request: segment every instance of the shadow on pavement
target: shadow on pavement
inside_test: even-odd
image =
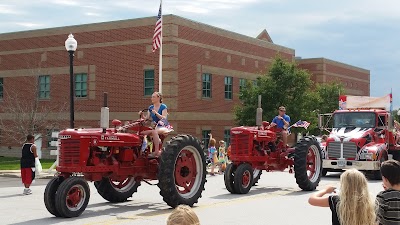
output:
[[[0,196],[0,199],[6,198],[19,197],[23,196],[22,192],[19,194],[14,194],[10,195]]]
[[[164,215],[171,213],[172,209],[165,204],[157,203],[135,203],[133,200],[131,204],[125,204],[128,202],[120,203],[106,203],[89,204],[88,206],[81,216],[73,218],[57,218],[50,214],[45,218],[31,220],[18,223],[14,223],[14,225],[24,225],[47,224],[54,224],[75,221],[82,220],[80,219],[94,218],[100,216],[113,216],[104,219],[103,223],[109,221],[109,222],[117,220],[132,220],[141,219],[149,217]],[[153,210],[144,213],[134,214],[135,210]],[[105,209],[100,209],[96,210],[95,207],[104,207],[107,206],[109,207]],[[87,223],[94,224],[98,223],[98,221],[89,222]]]
[[[253,186],[249,193],[245,194],[232,194],[226,190],[227,194],[217,195],[209,198],[216,199],[224,199],[228,200],[232,199],[236,199],[239,197],[253,196],[254,195],[270,193],[273,194],[274,192],[283,191],[292,191],[292,189],[283,188],[271,187],[261,187]]]

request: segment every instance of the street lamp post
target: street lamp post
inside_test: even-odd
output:
[[[70,62],[70,128],[74,128],[74,79],[73,66],[73,62],[74,52],[76,51],[77,47],[77,42],[72,34],[69,34],[68,38],[65,42],[65,47],[69,54]]]

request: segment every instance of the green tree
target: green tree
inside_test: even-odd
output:
[[[398,115],[399,109],[394,110],[392,112],[392,116],[394,119],[395,120],[399,122],[400,122],[400,116]]]
[[[270,122],[277,114],[277,110],[280,105],[285,106],[289,115],[290,115],[292,123],[301,120],[306,120],[311,122],[313,126],[316,126],[317,116],[316,118],[315,106],[311,103],[318,100],[318,95],[312,91],[313,87],[313,84],[310,78],[310,74],[306,71],[298,68],[296,64],[287,62],[280,58],[276,58],[267,73],[260,76],[257,80],[257,84],[253,86],[251,82],[247,82],[246,87],[241,90],[240,97],[242,104],[237,106],[235,109],[235,119],[238,125],[255,125],[255,117],[258,99],[258,95],[262,96],[263,119]]]
[[[344,89],[342,84],[337,82],[331,82],[333,83],[317,84],[316,86],[316,90],[318,98],[317,111],[322,114],[325,113],[331,113],[335,110],[338,109],[338,104],[339,96],[340,94],[344,94]]]

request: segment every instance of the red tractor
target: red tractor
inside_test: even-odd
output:
[[[269,122],[262,122],[261,115],[262,110],[259,97],[259,107],[257,111],[257,127],[236,127],[231,129],[231,148],[230,159],[232,162],[227,167],[225,171],[224,177],[226,189],[233,194],[245,194],[249,192],[251,188],[260,178],[263,169],[268,172],[273,171],[283,171],[288,168],[290,173],[294,171],[297,184],[303,190],[310,191],[315,190],[319,183],[322,173],[322,159],[320,146],[315,137],[305,137],[298,141],[296,147],[292,148],[284,148],[283,143],[279,134],[274,128],[268,130]]]
[[[124,202],[136,192],[142,181],[148,183],[152,180],[158,180],[158,184],[162,198],[169,206],[174,207],[180,204],[185,204],[191,206],[200,199],[206,180],[206,170],[205,157],[200,146],[200,142],[194,137],[190,135],[177,135],[165,143],[160,157],[154,158],[149,156],[150,148],[148,144],[145,149],[143,144],[144,138],[140,131],[152,129],[145,125],[146,120],[140,119],[123,126],[119,120],[113,120],[114,128],[108,128],[108,108],[104,107],[102,111],[102,128],[94,129],[68,129],[60,132],[59,137],[61,144],[59,152],[59,164],[57,168],[58,175],[47,184],[44,195],[44,203],[49,212],[57,217],[76,217],[82,214],[88,204],[90,191],[87,181],[93,181],[98,193],[106,200],[110,202]],[[160,135],[162,143],[168,134]],[[121,127],[126,129],[122,131]]]

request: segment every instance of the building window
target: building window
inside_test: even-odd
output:
[[[0,78],[0,99],[3,99],[3,82],[4,82],[3,78]]]
[[[243,88],[246,86],[246,79],[242,78],[240,78],[239,81],[239,87],[241,91],[242,89]]]
[[[76,74],[75,77],[75,97],[82,98],[87,97],[87,74]]]
[[[144,95],[147,96],[151,96],[154,92],[154,70],[145,70],[144,73]]]
[[[210,138],[209,134],[211,133],[211,130],[202,130],[202,141],[204,144],[204,146],[207,150],[208,148],[208,146]]]
[[[39,99],[49,99],[50,97],[50,76],[48,75],[41,75],[43,76],[39,76]]]
[[[210,74],[205,73],[203,74],[202,75],[202,97],[207,98],[211,98],[211,91],[212,75]]]
[[[253,86],[257,86],[258,85],[258,81],[257,80],[253,80]]]
[[[232,99],[232,82],[233,78],[231,77],[225,77],[225,99]]]
[[[230,129],[226,129],[225,131],[224,129],[224,137],[225,145],[227,148],[230,144]]]

